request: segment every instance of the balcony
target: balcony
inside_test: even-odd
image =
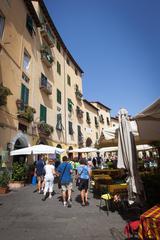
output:
[[[12,95],[12,93],[9,88],[6,87],[2,85],[2,82],[0,85],[0,106],[6,105],[7,103],[7,97],[10,95]]]
[[[83,96],[83,95],[79,89],[77,84],[76,83],[75,90],[75,94],[77,99],[81,101]]]
[[[41,51],[41,57],[42,61],[46,64],[46,66],[50,68],[52,66],[54,59],[50,51],[48,51],[50,50],[46,48],[42,48]]]
[[[39,122],[37,126],[38,128],[39,133],[42,134],[47,135],[47,136],[51,135],[52,132],[53,134],[54,128],[52,126],[42,121],[40,122]]]
[[[40,89],[46,93],[46,94],[51,95],[52,93],[52,86],[49,82],[46,77],[41,77],[40,82]]]
[[[34,113],[36,113],[36,110],[30,106],[26,105],[24,105],[22,100],[17,100],[16,102],[18,110],[17,116],[18,118],[23,120],[29,123],[31,123],[34,119]]]
[[[78,105],[76,109],[78,119],[79,118],[83,118],[83,113],[84,113],[80,108]]]
[[[55,41],[54,37],[51,32],[47,24],[42,24],[41,31],[40,29],[41,33],[42,36],[51,48],[54,47]]]

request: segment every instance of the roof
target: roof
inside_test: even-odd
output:
[[[62,47],[68,56],[77,68],[81,73],[81,74],[84,73],[83,71],[76,62],[69,51],[68,50],[59,33],[58,32],[58,31],[55,26],[51,17],[50,16],[46,6],[45,5],[44,1],[42,0],[35,0],[33,1],[38,1],[40,6],[43,11],[43,12],[49,23],[52,29],[55,34],[55,35],[61,44]]]
[[[32,0],[24,0],[24,2],[26,6],[34,21],[37,27],[40,27],[41,25],[40,21],[37,14],[31,1]]]
[[[110,111],[112,109],[108,107],[101,103],[102,102],[96,101],[91,101],[91,103],[96,103],[101,106]]]
[[[82,100],[97,111],[100,109],[96,108],[93,104],[90,103],[92,102],[90,102],[85,99]]]

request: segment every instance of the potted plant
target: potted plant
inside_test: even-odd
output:
[[[16,189],[21,187],[25,185],[26,173],[26,167],[24,163],[20,163],[17,162],[13,163],[12,174],[12,179],[9,184],[9,188],[12,189]]]
[[[4,170],[1,174],[0,172],[0,194],[3,194],[8,192],[9,187],[8,186],[10,178],[10,176],[8,172],[6,171],[8,170]]]

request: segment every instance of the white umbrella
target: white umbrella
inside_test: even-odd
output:
[[[119,122],[118,143],[118,167],[121,168],[126,168],[128,172],[128,200],[131,205],[134,201],[140,201],[141,196],[144,196],[144,192],[142,183],[139,176],[137,166],[137,154],[135,142],[130,122],[128,117],[128,113],[126,109],[120,109],[119,114]]]
[[[108,147],[100,148],[99,151],[100,153],[103,152],[101,153],[106,152],[113,152],[118,151],[118,147],[116,146],[114,147]]]
[[[98,149],[89,147],[84,147],[86,148],[82,148],[70,150],[67,152],[72,153],[85,153],[94,152],[98,152]]]
[[[11,151],[10,155],[12,156],[19,155],[24,155],[39,154],[56,154],[54,153],[60,154],[64,152],[65,150],[63,149],[51,146],[40,144],[41,145],[36,145],[24,148],[17,150],[15,150]]]

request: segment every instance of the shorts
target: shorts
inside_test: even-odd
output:
[[[72,189],[72,185],[73,185],[71,181],[69,184],[62,184],[61,187],[62,191],[64,191],[64,192],[68,190],[71,190]]]
[[[41,176],[37,176],[37,180],[38,182],[42,182],[44,180],[44,176],[42,174]]]
[[[80,180],[78,188],[81,192],[83,190],[87,191],[88,190],[89,180],[90,179],[84,179],[80,178]]]

